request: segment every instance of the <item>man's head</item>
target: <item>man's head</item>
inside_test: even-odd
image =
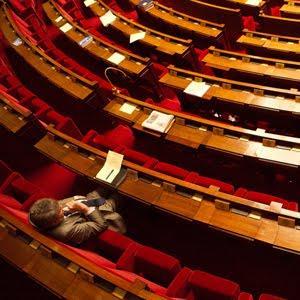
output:
[[[57,200],[52,199],[50,198],[44,198],[35,202],[31,207],[29,211],[29,219],[32,224],[41,229],[47,229],[52,228],[60,224],[62,221],[64,217],[63,211]]]

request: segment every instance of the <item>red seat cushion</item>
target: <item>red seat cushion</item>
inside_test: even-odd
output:
[[[21,203],[17,201],[17,200],[12,197],[8,196],[9,195],[0,194],[0,203],[12,208],[19,210],[20,210],[22,205],[21,204]]]
[[[117,232],[107,229],[98,235],[97,240],[97,246],[101,254],[107,258],[111,259],[112,261],[116,262],[128,247],[133,241],[129,238]]]
[[[240,289],[239,285],[234,282],[228,280],[208,273],[197,270],[193,272],[189,279],[189,283],[191,284],[196,295],[196,299],[214,300],[218,299],[219,300],[237,300],[240,293]]]
[[[238,298],[238,300],[253,300],[253,296],[252,295],[248,293],[243,292],[241,293],[240,294]]]
[[[150,168],[154,166],[154,165],[159,161],[149,156],[137,151],[130,149],[126,148],[123,153],[125,158],[125,159],[140,165],[146,167],[146,168]]]
[[[110,130],[104,134],[105,138],[110,142],[116,143],[116,144],[124,146],[129,148],[133,148],[135,142],[135,138],[131,129],[127,126],[122,125],[118,125],[118,126],[111,130]]]
[[[141,246],[137,251],[135,255],[134,266],[134,272],[150,280],[163,286],[168,286],[170,283],[181,269],[179,260],[171,256],[150,247],[145,246]]]
[[[158,162],[153,169],[156,171],[184,180],[188,175],[190,173],[186,170],[181,168],[167,163],[162,162]]]
[[[287,299],[276,296],[269,294],[264,294],[266,293],[262,294],[261,294],[259,298],[259,300],[287,300]]]

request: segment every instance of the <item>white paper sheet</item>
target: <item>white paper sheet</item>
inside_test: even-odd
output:
[[[64,24],[64,25],[59,28],[62,32],[66,33],[67,32],[71,29],[73,28],[71,24],[67,23]]]
[[[270,206],[271,209],[275,211],[280,211],[283,205],[283,204],[278,202],[272,201],[269,206]]]
[[[19,46],[23,43],[22,39],[18,37],[19,38],[17,38],[11,43],[15,46]]]
[[[55,21],[56,23],[60,22],[63,18],[64,17],[60,16],[56,18]]]
[[[254,6],[259,6],[259,5],[261,1],[259,0],[247,0],[246,3],[247,4]]]
[[[107,155],[106,160],[104,165],[98,173],[97,172],[96,178],[110,183],[113,181],[118,174],[121,168],[123,159],[123,155],[113,151],[109,151]]]
[[[84,5],[87,7],[91,6],[93,4],[97,2],[94,0],[86,0],[85,2],[84,0]]]
[[[104,15],[99,18],[104,27],[106,27],[111,24],[115,21],[117,17],[109,10],[104,14]]]
[[[136,109],[136,105],[129,103],[125,102],[120,108],[119,110],[122,112],[129,114],[132,114],[135,110]]]
[[[146,34],[147,33],[142,31],[140,32],[134,33],[130,35],[130,39],[129,43],[132,43],[138,40],[140,40],[144,38]]]
[[[210,85],[209,85],[204,82],[199,82],[193,81],[185,88],[184,92],[188,94],[196,96],[201,97],[207,92],[210,87]]]
[[[117,52],[115,52],[108,58],[108,62],[109,61],[117,65],[119,65],[125,58],[125,56]]]
[[[150,129],[163,133],[168,131],[172,125],[174,121],[175,120],[174,115],[165,114],[157,111],[152,111],[148,118],[142,123],[142,126],[146,128]]]

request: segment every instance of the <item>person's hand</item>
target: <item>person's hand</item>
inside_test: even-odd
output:
[[[82,203],[78,201],[71,201],[66,204],[66,205],[69,210],[70,211],[77,212],[75,211],[81,212],[85,214],[88,212],[89,208],[89,207]]]

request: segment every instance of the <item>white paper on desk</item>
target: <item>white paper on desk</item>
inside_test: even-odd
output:
[[[157,111],[152,111],[148,118],[142,123],[142,127],[143,127],[156,131],[163,133],[167,132],[171,127],[173,123],[175,120],[174,115],[165,114]]]
[[[259,6],[259,5],[261,1],[259,0],[248,0],[244,3],[254,6]]]
[[[65,33],[69,31],[69,30],[73,28],[71,24],[67,23],[66,23],[59,28],[61,31]]]
[[[60,16],[56,18],[55,21],[56,23],[60,22],[63,18],[64,17]]]
[[[108,62],[109,61],[117,65],[119,65],[125,58],[125,56],[117,52],[115,52],[108,58]]]
[[[84,0],[84,5],[87,7],[91,6],[93,4],[97,2],[94,0],[86,0],[85,2]]]
[[[82,39],[82,40],[78,42],[79,45],[84,48],[85,47],[90,43],[92,42],[93,38],[94,37],[88,36]]]
[[[15,46],[19,46],[23,43],[22,39],[18,37],[19,38],[17,38],[11,43]]]
[[[136,108],[136,105],[129,103],[125,102],[120,108],[119,111],[129,114],[132,114]]]
[[[130,35],[130,40],[129,42],[130,44],[138,40],[144,39],[144,38],[146,34],[147,33],[143,31],[139,31],[141,32],[134,33]]]
[[[104,27],[106,27],[111,24],[115,21],[117,17],[109,10],[104,14],[104,15],[99,18]]]
[[[106,160],[104,165],[98,173],[97,172],[96,178],[110,183],[113,181],[120,171],[122,164],[123,159],[123,155],[113,151],[109,151],[107,155]]]
[[[201,97],[207,92],[210,87],[210,85],[209,85],[204,82],[199,82],[193,81],[191,82],[190,82],[188,86],[187,86],[184,91],[187,95],[188,94],[196,96]]]

